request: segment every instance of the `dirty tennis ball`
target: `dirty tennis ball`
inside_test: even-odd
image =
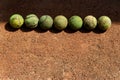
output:
[[[31,28],[36,28],[38,25],[38,21],[39,21],[38,17],[34,14],[31,14],[27,15],[25,19],[25,23],[26,27]]]
[[[112,23],[110,18],[107,16],[102,16],[100,17],[99,17],[98,21],[98,25],[99,29],[103,30],[104,31],[110,28]]]
[[[94,16],[90,15],[89,15],[85,17],[84,20],[84,27],[89,30],[92,30],[96,28],[97,24],[97,20]]]
[[[55,17],[54,22],[54,27],[59,30],[62,30],[66,28],[68,24],[68,21],[66,17],[62,15],[59,15]]]
[[[69,27],[73,30],[77,30],[81,28],[83,24],[82,18],[76,15],[75,15],[69,18]]]
[[[40,17],[39,22],[39,26],[40,24],[41,29],[47,30],[51,28],[52,28],[53,22],[53,20],[51,16],[47,15],[44,15]]]
[[[14,14],[10,17],[9,22],[10,26],[14,28],[19,28],[23,25],[24,21],[23,17],[19,14]]]

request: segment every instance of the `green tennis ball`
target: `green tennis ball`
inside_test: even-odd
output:
[[[25,19],[25,23],[26,27],[31,28],[36,28],[38,25],[38,21],[39,21],[38,17],[34,14],[31,14],[27,15]]]
[[[94,16],[90,15],[89,15],[85,17],[84,20],[84,27],[89,30],[92,30],[96,28],[97,24],[97,20]]]
[[[11,27],[15,28],[19,28],[23,25],[24,21],[23,17],[19,14],[14,14],[10,17],[9,22],[11,26]]]
[[[62,15],[59,15],[55,17],[54,21],[54,25],[56,29],[61,30],[65,29],[67,27],[68,23],[68,21],[66,17]]]
[[[40,27],[45,30],[52,28],[53,22],[53,20],[51,16],[47,15],[44,15],[40,17],[39,22]]]
[[[98,27],[102,30],[104,31],[110,28],[112,23],[110,18],[107,16],[101,16],[98,20]]]
[[[80,29],[82,27],[83,23],[83,22],[81,17],[75,15],[75,16],[70,17],[69,21],[69,25],[71,29],[76,30]]]

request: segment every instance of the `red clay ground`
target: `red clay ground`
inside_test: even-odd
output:
[[[115,1],[109,0],[91,0],[93,1],[85,0],[40,0],[33,0],[35,1],[29,0],[30,1],[26,0],[27,1],[21,0],[15,0],[11,1],[7,0],[1,0],[0,5],[0,21],[1,19],[0,28],[0,80],[120,80],[120,24],[119,20],[120,14],[118,14],[120,10],[118,9],[120,4],[119,0],[113,0]],[[49,31],[45,32],[41,30],[35,29],[36,30],[31,30],[24,28],[17,30],[12,29],[11,27],[6,24],[11,14],[15,13],[16,12],[20,13],[25,16],[27,13],[33,12],[37,14],[37,15],[48,14],[52,15],[53,17],[59,14],[62,14],[68,17],[74,14],[77,14],[82,16],[83,17],[87,15],[88,14],[92,14],[96,16],[97,17],[101,15],[106,15],[110,16],[113,21],[112,27],[107,31],[103,33],[102,33],[97,30],[96,30],[89,32],[82,30],[76,32],[72,32],[68,30],[63,31],[61,32],[57,32],[53,29]]]

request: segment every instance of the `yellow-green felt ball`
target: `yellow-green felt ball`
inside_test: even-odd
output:
[[[92,30],[96,28],[97,24],[97,20],[94,16],[90,15],[89,15],[85,17],[84,20],[84,27],[89,30]]]
[[[51,16],[47,15],[42,15],[44,16],[41,16],[39,20],[39,24],[42,29],[47,30],[51,28],[52,28],[53,24],[53,20]]]
[[[37,15],[33,14],[28,14],[30,15],[27,15],[25,19],[25,23],[26,27],[31,28],[36,28],[38,25],[39,17],[38,19]]]
[[[24,21],[23,17],[19,14],[14,14],[10,17],[9,21],[9,25],[10,23],[11,27],[15,28],[19,28],[23,25]]]
[[[83,24],[82,18],[76,15],[75,15],[71,17],[70,16],[69,23],[69,27],[73,30],[77,30],[81,28]]]
[[[65,29],[67,27],[68,23],[68,21],[66,17],[62,15],[59,15],[55,17],[54,21],[54,25],[56,29],[61,30]]]
[[[98,25],[99,29],[105,31],[110,28],[112,23],[111,19],[107,16],[103,16],[99,17],[98,21]]]

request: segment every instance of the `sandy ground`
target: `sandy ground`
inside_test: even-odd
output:
[[[29,0],[11,0],[13,1],[7,0],[1,0],[0,5],[0,41],[0,80],[120,80],[120,21],[119,23],[120,19],[119,20],[120,14],[120,8],[119,10],[120,1],[118,0],[113,0],[115,1],[109,0],[91,0],[93,1],[85,0],[33,0],[35,1]],[[59,32],[54,29],[52,29],[48,31],[44,31],[37,28],[37,29],[32,30],[22,27],[21,29],[17,30],[12,29],[7,23],[8,20],[11,14],[15,13],[19,13],[23,15],[24,16],[28,14],[33,12],[37,14],[38,16],[44,14],[49,14],[53,17],[59,14],[63,14],[67,17],[69,17],[74,14],[77,14],[84,18],[86,15],[91,14],[96,15],[94,16],[99,17],[101,15],[106,15],[110,16],[113,22],[112,26],[108,31],[104,32],[100,32],[99,30],[95,30],[90,32],[83,29],[79,31],[75,32],[73,32],[68,29],[65,30],[61,32]]]

